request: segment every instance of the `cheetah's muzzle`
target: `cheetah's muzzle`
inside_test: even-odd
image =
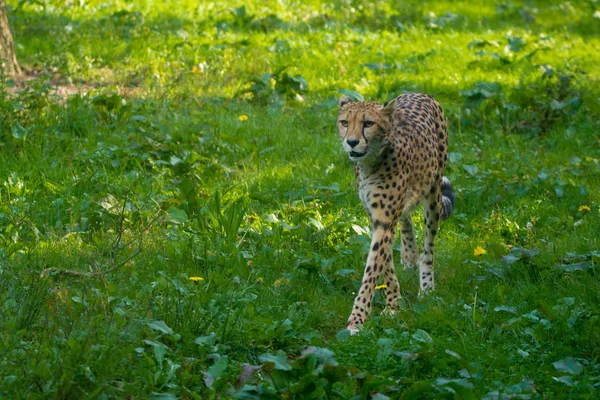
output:
[[[355,158],[360,158],[366,155],[366,152],[362,153],[354,152],[356,151],[353,151],[349,152],[350,157]]]

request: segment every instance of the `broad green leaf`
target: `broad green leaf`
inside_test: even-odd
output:
[[[573,297],[564,297],[560,299],[557,301],[561,304],[568,305],[568,306],[576,304],[575,303],[575,298]]]
[[[515,307],[514,307],[502,305],[494,308],[494,311],[498,312],[499,311],[505,311],[516,315],[517,313],[517,311]]]
[[[425,331],[420,329],[417,329],[413,335],[411,337],[419,342],[424,343],[433,344],[433,340],[429,334]]]
[[[17,381],[17,376],[13,375],[9,375],[4,378],[4,384],[8,386],[12,384]]]
[[[451,379],[440,378],[436,379],[435,384],[439,386],[445,386],[450,384],[465,388],[473,388],[473,385],[465,379]]]
[[[209,334],[211,335],[197,337],[194,341],[195,343],[200,345],[203,346],[211,346],[215,344],[217,339],[217,335],[215,333]]]
[[[71,300],[76,303],[81,304],[84,306],[88,306],[88,304],[86,300],[79,296],[73,296],[72,295]]]
[[[342,329],[336,333],[336,337],[339,342],[344,342],[348,341],[351,336],[351,332],[347,329]]]
[[[323,224],[319,221],[313,218],[308,218],[310,225],[314,226],[318,231],[320,231],[324,229],[324,228]]]
[[[153,347],[154,355],[158,365],[162,370],[162,363],[164,359],[164,355],[166,354],[168,350],[167,346],[166,346],[162,343],[149,340],[144,340],[144,344],[145,343]]]
[[[188,217],[185,211],[177,208],[176,207],[172,207],[167,211],[168,213],[171,221],[178,224],[182,224],[188,221]]]
[[[536,388],[534,385],[533,381],[527,380],[525,380],[521,382],[513,385],[509,385],[504,387],[504,391],[510,394],[519,394],[534,393],[536,392]]]
[[[228,360],[227,356],[222,356],[219,360],[215,362],[215,364],[208,368],[208,374],[212,377],[214,381],[220,378],[226,370],[228,365]]]
[[[568,358],[554,362],[553,365],[557,371],[562,372],[566,372],[571,374],[578,375],[583,371],[583,365],[571,357],[566,357]]]
[[[286,354],[280,350],[274,355],[267,353],[259,356],[259,360],[264,363],[273,363],[276,370],[281,370],[288,371],[292,369],[292,367],[289,363]]]
[[[356,270],[352,269],[341,269],[343,270],[339,270],[335,273],[338,275],[343,276],[355,275],[358,276],[358,272]]]
[[[387,70],[391,69],[390,65],[386,63],[365,63],[361,65],[367,68],[376,73]]]
[[[523,357],[528,357],[530,353],[521,349],[517,349],[517,353]]]
[[[556,186],[554,189],[557,197],[560,198],[564,195],[564,190],[562,186]]]
[[[313,357],[318,360],[319,364],[338,365],[334,357],[334,352],[326,348],[317,347],[313,346],[309,346],[301,353],[301,357]]]
[[[358,225],[354,224],[352,224],[352,228],[357,234],[362,235],[367,235],[368,233],[369,232],[362,227]]]
[[[364,97],[358,92],[350,90],[342,89],[338,89],[338,92],[351,98],[352,100],[361,102],[364,101]]]
[[[175,166],[184,163],[184,160],[174,155],[170,157],[169,163],[173,166]]]
[[[464,170],[468,172],[471,176],[475,176],[478,172],[478,167],[475,165],[471,165],[463,164],[462,166]]]
[[[519,37],[509,37],[508,40],[510,52],[511,51],[516,53],[519,52],[526,46],[526,42],[523,38]]]
[[[165,334],[171,335],[174,333],[172,329],[166,325],[167,324],[163,321],[153,321],[149,323],[148,322],[148,326],[153,329],[161,332]]]
[[[501,260],[504,264],[509,265],[510,265],[520,260],[520,257],[518,257],[512,254],[508,254],[508,255],[502,257]]]
[[[380,363],[386,359],[391,355],[393,348],[393,340],[389,338],[379,338],[377,342],[377,346],[378,350],[377,353],[377,357],[376,359],[378,363]]]
[[[17,122],[13,127],[12,130],[12,136],[17,139],[23,139],[27,134],[27,130]]]
[[[486,47],[486,46],[499,47],[499,44],[495,41],[490,41],[486,40],[476,39],[477,40],[472,40],[467,46],[467,48],[472,49],[478,49]]]
[[[571,387],[574,385],[575,381],[573,376],[569,375],[566,375],[558,377],[553,377],[553,381],[554,380],[557,382],[559,382]]]
[[[473,392],[473,385],[466,379],[452,379],[438,378],[435,382],[435,386],[442,388],[454,394],[456,396],[453,398],[458,398],[467,400],[471,399],[475,400],[477,398]]]
[[[460,153],[456,152],[451,152],[448,154],[448,158],[450,162],[454,163],[460,161],[463,157],[464,156]]]
[[[592,268],[593,264],[587,261],[583,261],[579,262],[570,264],[566,264],[554,266],[555,269],[562,270],[568,272],[580,271],[584,271]]]

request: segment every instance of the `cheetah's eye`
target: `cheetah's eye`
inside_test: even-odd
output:
[[[364,122],[364,127],[367,128],[371,127],[376,123],[373,121],[368,121],[368,120]]]
[[[348,121],[346,120],[340,120],[340,124],[344,127],[347,127],[348,125]]]

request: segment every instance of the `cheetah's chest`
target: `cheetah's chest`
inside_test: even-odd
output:
[[[423,197],[433,182],[433,175],[429,176],[419,168],[416,173],[409,168],[400,156],[403,152],[396,150],[388,153],[387,157],[380,158],[374,168],[359,168],[358,175],[358,190],[361,201],[369,216],[373,220],[395,220],[399,215],[411,212]]]
[[[399,187],[400,175],[399,171],[393,171],[390,173],[385,173],[377,172],[366,175],[359,176],[358,188],[359,196],[364,207],[371,218],[377,217],[381,213],[390,215],[398,199],[397,190]]]
[[[369,211],[369,202],[371,195],[371,191],[369,190],[370,184],[369,186],[367,182],[363,181],[362,180],[359,184],[359,195],[360,199],[367,211]]]

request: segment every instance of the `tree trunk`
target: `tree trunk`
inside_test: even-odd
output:
[[[12,34],[11,33],[6,12],[5,2],[4,0],[0,0],[0,74],[3,74],[13,76],[21,74],[21,69],[17,61]]]

